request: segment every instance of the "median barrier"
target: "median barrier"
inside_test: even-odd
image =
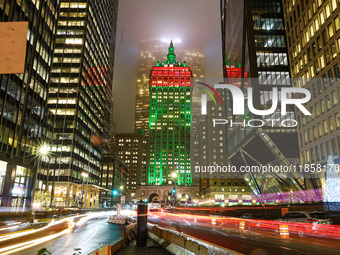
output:
[[[134,224],[131,224],[127,226],[124,227],[123,232],[123,236],[126,237],[131,240],[132,238],[133,240],[132,232],[136,233],[137,229],[137,223],[132,223]]]
[[[242,253],[237,252],[214,244],[204,241],[195,238],[176,231],[165,229],[152,224],[148,224],[148,236],[155,241],[164,248],[174,254],[191,254],[191,253],[203,255],[208,255],[212,254],[219,255],[241,255]]]
[[[127,242],[127,238],[126,237],[122,237],[107,245],[105,245],[101,247],[90,253],[88,254],[91,255],[111,255],[113,254],[123,247]]]
[[[122,248],[125,244],[129,242],[129,240],[133,239],[132,233],[133,231],[136,232],[136,223],[134,223],[127,226],[123,226],[125,227],[122,229],[121,228],[123,236],[108,245],[105,245],[90,253],[90,255],[109,255],[113,254]]]
[[[109,255],[113,254],[111,252],[111,246],[109,245],[107,245],[99,249],[92,253],[90,254],[95,255]]]

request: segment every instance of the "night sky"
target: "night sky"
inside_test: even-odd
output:
[[[171,36],[181,40],[180,45],[174,44],[176,54],[176,48],[180,47],[184,48],[187,47],[201,49],[205,50],[206,78],[222,78],[222,59],[220,17],[219,0],[174,0],[170,1],[160,0],[119,0],[119,6],[115,58],[114,81],[113,94],[114,92],[114,117],[116,130],[118,133],[127,132],[134,132],[135,105],[136,87],[137,65],[138,43],[143,39],[159,37],[168,39],[169,43],[165,43],[164,47],[168,48]],[[181,58],[176,60],[181,62]]]

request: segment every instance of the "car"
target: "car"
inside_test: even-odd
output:
[[[320,211],[312,211],[314,212],[308,211],[292,211],[283,215],[283,217],[278,221],[293,222],[309,223],[318,224],[333,224],[333,220],[329,217],[327,213]]]
[[[153,212],[164,212],[164,208],[149,208],[148,211]]]

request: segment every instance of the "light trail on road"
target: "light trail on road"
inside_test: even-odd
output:
[[[148,221],[166,229],[174,230],[180,233],[182,232],[187,235],[247,254],[251,254],[256,248],[266,252],[260,254],[323,254],[340,254],[340,245],[337,238],[317,238],[313,235],[304,237],[299,236],[294,229],[290,232],[290,238],[284,239],[280,237],[280,232],[275,230],[279,224],[288,224],[280,222],[261,220],[252,220],[228,217],[219,217],[204,215],[197,215],[178,213],[168,213],[148,212]],[[339,231],[339,226],[324,225],[320,228],[325,231],[327,227],[335,232]],[[296,226],[302,224],[311,227],[322,224],[300,223],[289,224]],[[240,230],[240,222],[245,222],[245,230]],[[216,224],[213,223],[212,219],[216,219]]]
[[[91,220],[102,217],[106,217],[112,214],[112,212],[98,212],[94,213],[90,213],[82,215],[78,215],[66,217],[62,219],[56,220],[52,220],[48,225],[38,229],[32,229],[15,232],[13,233],[0,235],[0,254],[11,254],[16,253],[21,251],[41,244],[52,240],[61,236],[69,233],[73,231],[75,227],[80,227],[86,224],[88,220]],[[18,243],[14,244],[10,244],[16,239],[18,239]],[[31,236],[32,240],[27,241]],[[59,231],[56,233],[51,233],[51,232]],[[20,240],[24,238],[27,240]]]

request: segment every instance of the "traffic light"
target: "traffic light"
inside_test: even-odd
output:
[[[118,191],[117,190],[113,190],[112,192],[113,196],[117,196],[118,195]]]
[[[175,194],[176,192],[176,188],[173,188],[172,193]]]

